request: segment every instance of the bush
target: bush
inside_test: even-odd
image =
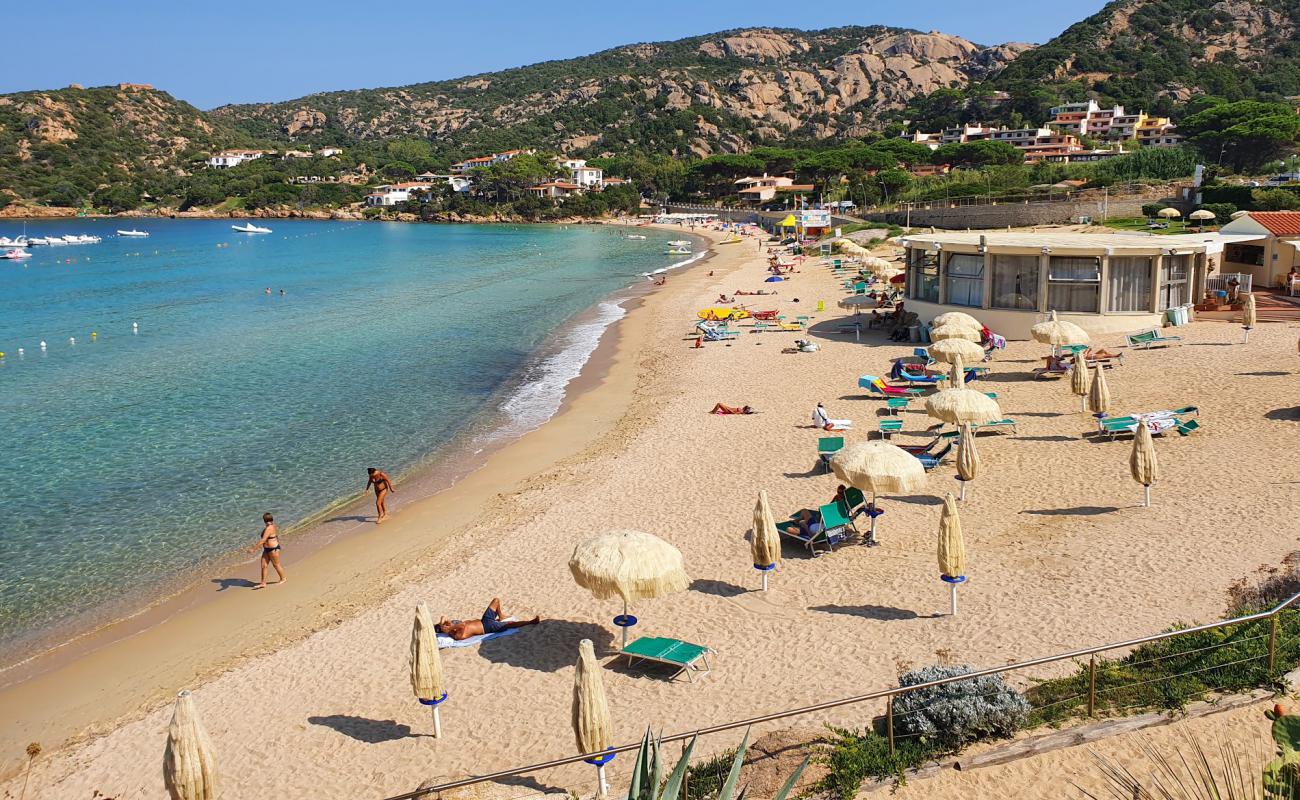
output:
[[[984,739],[1010,737],[1028,715],[1029,704],[1021,694],[1010,687],[1000,675],[989,675],[901,694],[894,702],[895,730],[902,736],[915,736],[924,744],[954,751],[967,744]],[[905,687],[972,672],[969,666],[946,666],[936,665],[906,673],[900,677],[900,686]]]
[[[1164,203],[1148,203],[1142,205],[1141,210],[1144,217],[1153,217],[1157,216],[1159,211],[1166,207]]]
[[[817,788],[843,800],[853,800],[864,780],[903,780],[906,769],[915,770],[935,753],[915,741],[897,741],[895,752],[891,754],[887,738],[873,731],[854,732],[832,727],[835,738],[821,759],[830,770]]]
[[[1255,210],[1269,211],[1300,210],[1300,194],[1280,188],[1260,189],[1253,192],[1253,202]]]
[[[1204,203],[1199,208],[1210,211],[1215,214],[1215,221],[1219,224],[1225,224],[1231,220],[1231,215],[1237,211],[1238,207],[1231,203]]]
[[[1280,566],[1261,566],[1252,578],[1243,578],[1232,584],[1228,590],[1229,605],[1227,609],[1229,616],[1242,616],[1271,608],[1300,592],[1300,550],[1287,555]]]

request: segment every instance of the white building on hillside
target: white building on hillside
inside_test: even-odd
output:
[[[568,170],[571,182],[585,189],[598,189],[602,186],[603,172],[600,168],[588,166],[584,159],[571,159],[557,158],[557,164],[561,169]]]
[[[217,153],[206,160],[206,165],[211,168],[231,168],[252,160],[260,159],[272,151],[252,150],[228,150]]]

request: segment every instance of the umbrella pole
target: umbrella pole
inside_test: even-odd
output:
[[[951,613],[952,617],[957,615],[957,584],[953,582],[950,586],[950,593]]]
[[[1145,495],[1144,506],[1148,508],[1151,504],[1151,493],[1150,484],[1144,484],[1144,491]]]
[[[627,625],[621,626],[622,634],[622,649],[626,650],[627,644]],[[628,616],[628,604],[626,600],[624,602],[624,609],[623,616],[626,620]]]
[[[879,514],[874,513],[870,514],[870,526],[868,538],[868,542],[872,543],[876,541],[876,519]],[[879,510],[876,502],[877,496],[873,490],[871,503],[873,512]]]
[[[432,713],[434,729],[434,738],[441,738],[440,708],[437,704],[432,707]]]
[[[764,570],[762,573],[762,591],[765,592],[768,590],[768,571]]]
[[[966,485],[967,481],[959,478],[961,488],[960,489],[959,501],[964,501],[966,492]]]
[[[598,796],[602,798],[606,797],[608,792],[608,785],[606,779],[604,763],[597,766],[598,780]]]

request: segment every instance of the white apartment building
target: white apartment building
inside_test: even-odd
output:
[[[588,166],[584,159],[567,159],[559,158],[557,162],[557,166],[569,172],[571,182],[585,189],[600,189],[603,179],[603,171],[599,168]]]
[[[230,150],[220,152],[207,159],[206,164],[209,168],[229,168],[237,166],[246,162],[262,158],[269,151],[253,150]]]
[[[1049,129],[1041,127],[1012,129],[1003,128],[994,130],[988,138],[994,141],[1001,141],[1009,143],[1018,148],[1024,148],[1035,144],[1040,137],[1050,136],[1052,133]]]

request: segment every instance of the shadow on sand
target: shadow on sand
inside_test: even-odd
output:
[[[1078,506],[1069,508],[1053,509],[1026,510],[1019,513],[1043,516],[1093,516],[1111,513],[1120,510],[1116,507],[1084,506]]]
[[[690,584],[689,590],[724,598],[734,597],[746,594],[751,590],[724,581],[707,579],[696,579]]]
[[[915,619],[919,617],[917,613],[910,610],[893,607],[872,605],[853,606],[829,605],[813,606],[809,610],[833,614],[852,616],[869,619],[884,621]]]
[[[553,672],[572,666],[576,661],[579,642],[584,639],[592,639],[597,657],[613,654],[614,637],[608,628],[596,623],[557,619],[545,619],[538,625],[520,629],[519,633],[510,636],[484,641],[478,648],[479,654],[488,661],[543,672]]]
[[[253,580],[241,578],[214,578],[211,582],[218,585],[216,591],[220,592],[232,588],[251,588],[257,585]]]
[[[426,734],[412,734],[411,728],[407,725],[398,723],[394,720],[377,720],[349,715],[336,714],[327,716],[313,716],[308,718],[308,723],[330,728],[357,741],[370,744],[378,744]]]

